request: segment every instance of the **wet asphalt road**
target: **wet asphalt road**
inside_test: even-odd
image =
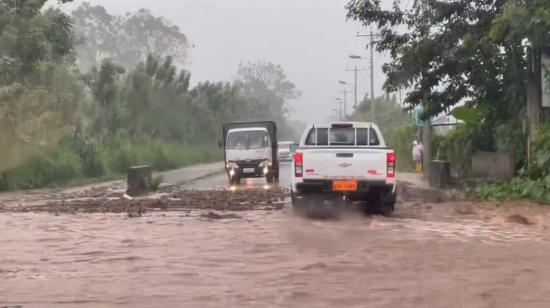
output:
[[[184,186],[186,188],[197,189],[215,189],[228,188],[228,178],[225,173],[221,172],[221,173],[214,175],[195,181],[186,183]],[[289,188],[291,179],[291,162],[280,162],[280,177],[279,186],[283,188]],[[257,188],[262,189],[266,184],[265,178],[256,178],[254,179],[243,179],[240,187],[248,189],[255,189]]]

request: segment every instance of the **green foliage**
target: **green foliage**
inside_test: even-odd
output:
[[[79,42],[76,46],[79,67],[85,71],[89,70],[94,66],[99,66],[103,58],[107,57],[129,69],[134,67],[150,54],[160,57],[171,56],[177,61],[177,65],[182,67],[187,57],[187,51],[189,44],[187,37],[181,32],[179,28],[164,18],[154,16],[149,10],[141,9],[137,12],[125,14],[121,16],[109,14],[102,6],[92,6],[88,3],[84,3],[71,13],[74,22],[75,34]]]
[[[485,117],[487,113],[487,106],[478,106],[477,108],[473,108],[464,106],[460,106],[453,109],[451,113],[456,119],[464,122],[471,125],[476,125],[480,123]]]
[[[532,178],[545,178],[550,177],[550,124],[546,124],[540,128],[537,135],[533,145],[535,150],[534,151],[533,159],[531,163],[531,167],[530,174]]]
[[[495,141],[496,151],[503,153],[510,153],[514,159],[516,168],[519,170],[524,169],[526,161],[527,143],[521,124],[520,119],[511,120],[507,123],[499,124],[494,130],[493,134]]]
[[[376,123],[380,128],[387,144],[394,149],[397,156],[397,168],[401,171],[409,171],[413,170],[414,163],[412,159],[412,145],[417,136],[417,130],[412,124],[412,119],[398,104],[395,97],[383,96],[373,100],[366,98],[361,102],[350,118],[355,121],[363,121]]]
[[[72,68],[72,24],[70,18],[59,10],[50,9],[42,10],[45,1],[1,1],[0,6],[0,132],[0,149],[0,172],[15,167],[59,140],[66,128],[78,122],[80,109],[84,94],[83,84],[79,80],[79,76]]]
[[[200,163],[209,162],[221,158],[220,151],[211,145],[207,146],[201,145],[186,146],[181,144],[150,140],[136,140],[122,139],[113,142],[110,148],[111,158],[109,162],[110,166],[109,170],[111,170],[116,173],[125,173],[129,167],[137,165],[149,165],[155,170],[159,171],[172,169],[183,166]]]
[[[550,176],[545,177],[545,178],[534,180],[528,178],[520,177],[514,179],[509,183],[502,184],[484,183],[477,185],[474,191],[477,196],[483,199],[492,200],[505,200],[524,199],[528,199],[543,203],[550,203]]]
[[[550,125],[547,124],[540,128],[534,143],[534,156],[531,162],[529,172],[522,176],[513,179],[510,183],[500,184],[489,184],[485,183],[479,186],[475,189],[475,193],[480,197],[486,199],[494,199],[498,200],[509,199],[531,199],[539,202],[550,203]]]
[[[417,134],[416,128],[412,125],[406,125],[408,126],[403,126],[390,131],[387,137],[391,142],[390,146],[394,149],[397,157],[397,169],[400,171],[414,171],[414,162],[412,158],[412,146]]]
[[[518,152],[525,144],[518,118],[525,115],[527,83],[536,79],[529,67],[529,60],[533,51],[539,49],[544,42],[550,41],[550,1],[544,0],[525,1],[507,0],[424,1],[405,9],[398,5],[386,9],[379,0],[351,0],[348,4],[348,17],[368,25],[375,25],[379,28],[380,38],[375,45],[378,50],[389,52],[392,60],[382,67],[387,76],[384,88],[390,92],[412,87],[404,101],[409,109],[423,104],[428,115],[436,115],[443,112],[448,113],[455,104],[464,103],[466,107],[459,107],[454,112],[455,116],[475,127],[468,128],[472,134],[462,131],[463,136],[454,136],[474,149],[490,151],[502,150],[514,153],[519,166],[525,165],[525,155]],[[459,150],[455,155],[461,155]]]
[[[28,163],[18,168],[9,171],[2,174],[0,178],[0,190],[23,189],[27,189],[45,186],[60,185],[68,183],[70,180],[82,177],[83,173],[82,169],[82,165],[77,154],[73,152],[66,146],[56,146],[46,151],[41,155],[33,159]]]
[[[103,8],[84,5],[74,12],[72,19],[59,10],[43,9],[45,1],[8,1],[0,1],[0,132],[0,190],[65,184],[83,178],[105,178],[125,173],[130,166],[141,164],[151,165],[155,170],[165,170],[221,158],[220,151],[211,146],[217,139],[222,122],[271,118],[277,121],[283,134],[290,135],[290,126],[286,125],[287,101],[298,96],[299,92],[293,83],[288,81],[281,65],[263,62],[239,66],[238,81],[228,83],[203,82],[190,89],[191,74],[187,71],[179,69],[186,56],[187,40],[177,27],[145,10],[122,17],[109,15]],[[82,67],[91,68],[87,74],[81,74],[76,67],[74,46],[77,42],[76,56]]]
[[[254,115],[255,119],[268,119],[273,120],[278,124],[280,135],[289,136],[294,135],[291,127],[287,125],[286,118],[289,112],[287,104],[289,100],[295,99],[301,95],[295,84],[288,80],[285,72],[282,66],[269,62],[257,62],[255,63],[241,63],[238,70],[237,77],[237,84],[242,90],[244,97],[253,104],[253,110],[257,111]]]
[[[27,189],[49,186],[63,185],[86,178],[112,178],[126,173],[129,167],[137,165],[149,165],[157,171],[161,171],[193,164],[211,162],[221,159],[221,152],[214,145],[190,146],[172,142],[154,141],[144,139],[140,140],[121,139],[113,140],[108,143],[99,143],[94,138],[89,139],[81,136],[77,136],[69,138],[65,138],[58,144],[32,159],[27,163],[6,172],[0,173],[0,190]]]
[[[450,162],[452,169],[460,176],[468,176],[471,169],[472,158],[474,153],[474,149],[472,143],[472,135],[475,134],[475,128],[469,125],[464,125],[458,127],[440,140],[439,145],[435,145],[434,150],[437,154],[438,151],[446,160]]]

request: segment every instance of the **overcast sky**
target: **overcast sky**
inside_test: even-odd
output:
[[[255,61],[270,61],[282,65],[290,78],[302,92],[302,96],[290,105],[295,112],[294,117],[307,121],[319,121],[327,119],[336,107],[335,98],[343,95],[338,93],[342,88],[337,81],[344,80],[350,84],[350,92],[353,84],[353,72],[346,72],[346,68],[351,68],[356,64],[361,67],[368,68],[367,61],[349,59],[350,54],[368,55],[365,46],[368,39],[355,37],[358,31],[363,32],[368,31],[359,24],[346,20],[345,0],[88,0],[91,4],[104,6],[112,14],[122,14],[144,8],[151,10],[154,15],[162,16],[179,26],[195,47],[189,51],[188,68],[192,73],[193,83],[207,80],[214,81],[224,81],[233,80],[240,62]],[[380,68],[386,58],[380,55],[375,55],[375,93],[380,96],[384,77]],[[369,86],[368,76],[367,72],[360,72],[358,76],[359,98],[363,97]],[[347,96],[350,109],[353,104],[353,93]]]

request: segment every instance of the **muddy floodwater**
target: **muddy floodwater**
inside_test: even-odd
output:
[[[536,207],[527,208],[525,221],[514,217],[514,207],[499,204],[473,205],[466,203],[402,203],[394,218],[368,217],[352,213],[339,220],[314,220],[295,217],[289,209],[239,211],[227,216],[227,212],[186,211],[149,212],[140,217],[130,217],[125,213],[84,213],[68,214],[7,212],[0,214],[0,306],[17,307],[550,307],[550,246],[546,211]]]

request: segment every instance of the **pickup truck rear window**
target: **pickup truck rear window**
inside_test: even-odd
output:
[[[330,131],[330,145],[347,146],[351,146],[355,145],[355,129],[353,128],[332,128]]]
[[[310,130],[306,139],[306,145],[313,146],[356,146],[376,146],[380,145],[380,141],[375,130],[370,128],[314,128]]]
[[[367,128],[358,128],[357,131],[357,145],[362,146],[376,146],[380,145],[380,142],[376,133],[373,129]]]

